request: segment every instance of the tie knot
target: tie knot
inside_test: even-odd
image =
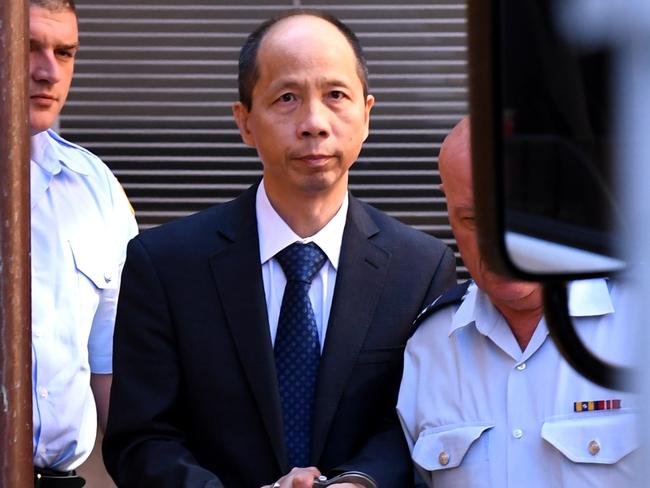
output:
[[[311,283],[312,279],[324,264],[326,257],[323,251],[313,242],[306,244],[296,242],[285,248],[276,255],[276,258],[280,264],[288,281],[298,281],[307,283]]]

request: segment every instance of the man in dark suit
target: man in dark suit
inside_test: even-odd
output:
[[[348,172],[368,134],[369,113],[375,99],[367,93],[367,70],[357,38],[341,21],[318,12],[291,11],[263,23],[248,39],[241,51],[239,75],[240,100],[232,109],[244,142],[256,148],[263,164],[263,180],[235,200],[141,234],[129,244],[115,334],[114,377],[104,454],[107,467],[119,486],[258,488],[263,485],[278,487],[311,487],[315,477],[354,469],[370,474],[383,488],[405,488],[412,484],[412,468],[395,414],[403,349],[412,322],[422,306],[455,282],[453,253],[443,244],[392,219],[347,194]],[[295,281],[285,269],[285,247],[301,254],[306,248],[319,259],[302,288],[308,295],[308,306],[284,310]],[[305,339],[313,341],[302,350],[290,349]],[[306,334],[291,328],[308,327]],[[338,488],[358,486],[343,482]]]

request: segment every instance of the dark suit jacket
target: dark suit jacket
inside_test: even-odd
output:
[[[130,243],[122,283],[114,341],[114,373],[108,427],[103,446],[107,468],[120,487],[208,487],[258,488],[288,472],[276,375],[262,280],[253,187],[236,200],[142,233]],[[395,414],[404,345],[414,318],[423,306],[455,282],[454,254],[441,242],[412,229],[351,197],[343,240],[330,318],[318,375],[311,452],[313,464],[329,475],[347,469],[358,469],[373,475],[383,488],[405,488],[412,483],[410,459]]]

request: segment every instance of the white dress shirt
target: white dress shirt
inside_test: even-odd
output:
[[[559,354],[542,319],[526,349],[522,351],[504,318],[493,306],[485,294],[472,283],[460,305],[447,306],[426,319],[406,345],[404,370],[397,409],[416,466],[429,486],[437,488],[460,487],[529,488],[630,486],[637,457],[637,399],[635,395],[606,389],[589,382],[573,370]],[[610,293],[606,280],[573,282],[569,297],[570,314],[583,341],[595,353],[619,365],[630,365],[633,348],[627,311],[629,295],[620,285],[613,285]],[[620,408],[575,412],[575,403],[600,400],[620,400]]]
[[[65,471],[75,469],[86,459],[93,449],[97,425],[97,413],[90,383],[90,373],[108,374],[112,372],[112,338],[120,278],[127,241],[138,232],[135,219],[123,190],[108,168],[96,157],[84,149],[66,141],[51,130],[32,136],[31,177],[32,358],[33,440],[34,465]]]
[[[330,313],[343,235],[349,202],[347,192],[340,208],[333,218],[318,232],[314,235],[303,239],[294,232],[279,215],[272,206],[265,191],[263,180],[258,187],[256,198],[256,210],[262,272],[271,338],[274,345],[283,295],[286,284],[286,277],[275,255],[288,246],[296,242],[308,243],[314,241],[327,256],[327,261],[313,279],[309,293],[317,327],[322,352]]]

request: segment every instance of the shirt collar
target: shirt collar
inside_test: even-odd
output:
[[[38,166],[51,175],[58,174],[61,170],[61,163],[57,154],[54,150],[51,140],[47,131],[43,131],[31,136],[30,142],[31,144],[31,160],[35,162]]]
[[[312,236],[303,239],[292,230],[274,209],[269,200],[264,187],[264,180],[258,186],[256,197],[256,210],[261,262],[263,265],[283,249],[294,242],[300,242],[304,243],[313,242],[317,244],[326,255],[335,270],[338,268],[341,244],[347,215],[347,211],[349,203],[347,192],[340,208],[334,216],[322,229]]]
[[[61,147],[78,147],[61,138],[53,130],[49,129],[31,136],[31,159],[45,171],[52,175],[58,174],[64,166],[77,173],[84,175],[89,175],[81,159],[77,158],[72,158],[61,150]],[[78,148],[82,151],[84,149]]]
[[[450,327],[449,336],[457,330],[474,323],[478,331],[484,335],[488,335],[496,325],[500,319],[500,314],[490,301],[487,295],[478,288],[476,284],[472,282],[467,291],[460,306],[454,315]]]
[[[570,315],[574,317],[595,316],[610,314],[614,312],[614,307],[611,299],[607,280],[602,278],[574,281],[569,284],[568,293],[568,306]]]
[[[568,289],[568,304],[570,316],[575,317],[597,316],[609,314],[614,312],[614,307],[610,295],[607,280],[600,278],[595,279],[583,280],[570,282]],[[459,308],[453,317],[450,327],[449,336],[457,330],[474,323],[478,331],[484,335],[489,335],[500,319],[500,313],[491,303],[487,295],[478,288],[473,282],[468,289]]]

